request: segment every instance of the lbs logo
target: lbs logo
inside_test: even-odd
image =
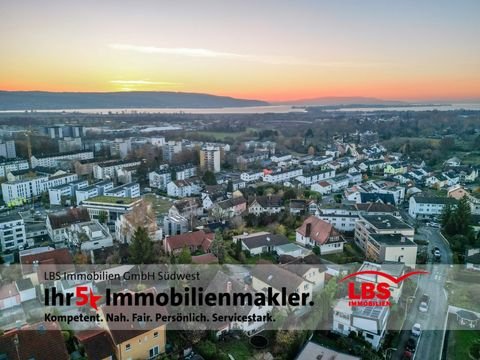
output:
[[[350,281],[348,284],[348,290],[349,306],[390,306],[391,304],[389,300],[391,296],[390,287],[394,284],[400,285],[399,284],[406,279],[414,275],[423,275],[429,273],[425,271],[413,271],[405,274],[397,278],[387,273],[373,270],[367,270],[350,274],[340,280],[340,282],[363,275],[376,275],[377,279],[377,282],[365,281],[360,282],[359,289],[357,289],[355,281]],[[380,282],[380,276],[390,281],[388,282]]]

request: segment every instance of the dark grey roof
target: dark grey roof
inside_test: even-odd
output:
[[[382,245],[391,246],[417,246],[414,242],[400,234],[370,234],[370,237],[374,239],[377,242]]]
[[[413,229],[408,224],[391,215],[363,215],[362,217],[371,224],[378,229]]]
[[[414,198],[417,203],[421,203],[440,204],[455,204],[457,201],[455,199],[446,197],[435,197],[419,196],[415,196]]]
[[[34,287],[32,282],[30,278],[23,278],[18,280],[17,279],[16,283],[18,290],[21,291],[33,288]]]
[[[277,246],[287,244],[290,242],[284,235],[276,234],[264,234],[256,236],[252,237],[249,237],[245,239],[242,239],[242,242],[250,249],[266,246]]]

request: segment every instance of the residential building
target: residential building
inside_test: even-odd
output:
[[[129,139],[116,139],[112,142],[110,144],[110,155],[113,157],[120,157],[121,159],[125,159],[132,149],[132,146],[131,139],[127,138]]]
[[[93,175],[95,179],[105,180],[110,179],[114,179],[116,174],[117,169],[129,167],[138,167],[141,163],[141,161],[131,160],[113,160],[95,164],[93,167]]]
[[[168,196],[177,197],[188,197],[194,195],[199,195],[201,191],[201,187],[195,182],[190,180],[177,180],[167,183],[167,192]]]
[[[15,145],[15,141],[13,140],[2,141],[0,143],[0,157],[3,157],[7,159],[14,159],[17,157],[16,152]]]
[[[132,323],[127,330],[124,324],[115,320],[119,316],[123,315],[130,319],[132,318],[132,314],[144,314],[155,320],[157,314],[168,315],[168,311],[165,307],[159,306],[154,307],[148,306],[101,306],[100,312],[107,330],[111,336],[115,350],[115,355],[118,360],[139,359],[154,359],[165,352],[166,340],[166,323],[159,321],[155,321],[155,327],[153,328],[139,322]],[[157,295],[155,288],[151,288],[143,291],[145,293],[153,293],[153,297]],[[131,292],[129,289],[124,292]]]
[[[11,360],[21,360],[44,359],[53,356],[57,360],[69,360],[70,356],[66,346],[59,322],[41,322],[6,331],[0,336],[0,358]]]
[[[84,222],[90,221],[90,216],[87,210],[82,208],[70,208],[68,209],[53,213],[49,213],[47,216],[46,223],[48,233],[52,241],[60,246],[69,240],[68,233],[72,225]]]
[[[22,249],[26,244],[26,235],[25,224],[23,218],[18,214],[14,213],[10,215],[4,215],[0,216],[0,238],[1,252],[9,250],[13,250]]]
[[[199,153],[200,159],[200,168],[204,171],[208,170],[215,173],[219,172],[221,168],[221,151],[219,147],[213,146],[206,146],[201,149]]]
[[[68,242],[83,251],[87,251],[101,249],[113,246],[113,240],[107,228],[96,220],[72,224],[67,231]]]
[[[247,203],[246,199],[242,196],[236,196],[226,200],[220,201],[214,204],[210,212],[213,218],[222,219],[226,219],[241,215],[247,210]]]
[[[135,198],[140,197],[140,185],[137,183],[129,183],[111,189],[105,190],[104,191],[104,195],[106,196]]]
[[[35,175],[31,177],[26,178],[23,180],[9,181],[2,184],[2,193],[4,202],[7,203],[19,200],[24,200],[39,196],[44,192],[48,191],[48,189],[73,182],[78,180],[78,175],[76,174],[65,173],[57,176],[39,176]]]
[[[465,261],[465,267],[467,270],[471,270],[480,271],[480,248],[475,248],[473,249],[468,249],[466,254]]]
[[[43,128],[43,133],[53,139],[57,138],[72,137],[81,137],[85,136],[85,128],[80,125],[56,125],[54,126],[48,126]]]
[[[189,164],[185,165],[171,167],[166,167],[158,171],[154,171],[149,173],[149,183],[150,187],[159,189],[165,191],[167,188],[167,184],[172,181],[172,175],[174,180],[184,180],[188,179],[197,175],[197,169],[194,165]]]
[[[244,181],[249,182],[254,182],[262,179],[264,174],[263,172],[243,172],[240,174],[240,178]]]
[[[34,285],[47,282],[44,276],[38,276],[42,273],[38,271],[42,269],[46,271],[54,270],[68,273],[75,272],[75,267],[72,255],[68,248],[62,248],[56,249],[49,247],[38,247],[19,251],[19,258],[23,277],[31,280]]]
[[[279,213],[285,210],[285,208],[282,197],[273,195],[269,195],[265,196],[257,196],[251,200],[248,206],[248,212],[257,216],[264,214],[270,214],[268,215]]]
[[[144,228],[152,241],[158,241],[162,239],[162,230],[158,228],[157,223],[156,216],[151,204],[150,203],[142,202],[142,204],[136,207],[128,213],[120,216],[115,223],[115,238],[122,243],[128,244],[131,243],[136,230],[140,227]]]
[[[267,172],[263,177],[263,181],[270,183],[282,183],[290,181],[302,175],[303,173],[303,169],[301,168],[291,168],[293,169],[282,170],[274,172]]]
[[[328,179],[334,178],[336,173],[334,169],[323,169],[325,170],[320,170],[309,172],[297,177],[296,180],[298,180],[301,184],[305,186],[309,186]]]
[[[388,283],[391,296],[389,301],[396,303],[399,301],[403,288],[404,282],[397,283],[389,279],[384,276],[372,273],[367,274],[361,274],[356,276],[355,279],[356,282],[361,283],[366,282],[375,284],[384,283]],[[395,262],[388,262],[380,264],[364,261],[360,267],[356,272],[382,272],[392,276],[398,278],[405,273],[405,266],[403,263]]]
[[[169,141],[165,144],[164,144],[162,148],[163,160],[168,162],[172,162],[174,158],[174,156],[182,151],[182,142],[173,141]]]
[[[78,180],[67,184],[58,186],[48,189],[49,196],[49,200],[51,205],[61,205],[66,199],[68,204],[72,206],[72,201],[70,201],[75,195],[77,190],[82,189],[88,187],[88,180]]]
[[[335,360],[361,360],[361,357],[354,356],[339,352],[318,344],[310,340],[303,348],[294,360],[319,360],[323,359],[328,360],[328,359]]]
[[[385,166],[384,171],[384,175],[387,176],[393,176],[407,173],[408,169],[406,165],[401,163],[390,163]]]
[[[365,254],[367,259],[378,263],[393,262],[404,263],[414,268],[416,263],[417,253],[417,244],[407,237],[400,234],[370,234],[366,243]]]
[[[29,168],[29,162],[24,159],[15,158],[11,159],[4,159],[0,160],[0,177],[6,177],[8,173],[13,172],[11,171],[28,170]]]
[[[110,335],[108,331],[104,329],[94,327],[87,330],[75,332],[75,338],[77,342],[81,345],[88,359],[111,360],[116,359],[116,348]]]
[[[185,247],[192,253],[198,251],[206,252],[210,252],[210,248],[213,241],[215,237],[215,233],[206,233],[202,230],[198,231],[190,232],[178,235],[169,236],[165,238],[164,243],[165,252],[169,254],[179,254]]]
[[[296,229],[296,242],[305,246],[313,247],[318,246],[321,254],[325,254],[343,252],[344,239],[340,234],[333,226],[333,225],[311,214],[303,223],[300,227]]]
[[[59,153],[77,152],[83,150],[82,138],[79,137],[75,138],[70,137],[66,137],[58,140]]]
[[[342,232],[353,232],[355,229],[355,224],[359,217],[358,210],[352,205],[345,205],[340,204],[332,206],[324,205],[319,205],[318,210],[317,217],[329,223],[334,226],[334,228]]]
[[[321,181],[317,183],[311,185],[310,189],[313,191],[320,193],[322,195],[326,195],[332,193],[332,185],[330,182],[326,181]]]
[[[84,150],[86,151],[78,151],[62,153],[47,155],[42,155],[32,156],[30,160],[31,160],[31,164],[32,168],[36,168],[37,166],[48,167],[57,167],[60,161],[65,161],[84,160],[93,159],[94,155],[93,151]]]
[[[105,181],[100,181],[89,186],[77,189],[75,192],[76,202],[78,204],[82,204],[86,200],[90,198],[103,195],[114,187],[113,182],[109,180],[103,180]]]
[[[417,219],[430,218],[441,215],[444,208],[447,204],[454,205],[458,202],[454,198],[444,197],[433,197],[417,195],[410,197],[409,203],[409,209],[408,211],[410,216]]]
[[[352,332],[363,337],[367,341],[372,344],[372,346],[375,350],[379,349],[383,340],[386,331],[387,323],[390,313],[390,308],[387,306],[366,306],[352,307],[348,305],[349,300],[345,299],[340,299],[335,305],[333,313],[333,325],[332,330],[343,335],[347,336]]]
[[[276,252],[277,248],[282,245],[289,244],[288,238],[283,235],[279,234],[273,234],[266,232],[260,232],[258,233],[247,234],[235,236],[234,235],[233,240],[236,244],[236,242],[240,241],[242,246],[242,250],[247,251],[252,255],[259,255],[263,253],[271,253]]]
[[[164,236],[169,236],[183,234],[189,230],[189,220],[185,217],[181,215],[177,214],[169,214],[164,217],[163,224],[163,232]]]
[[[391,215],[360,215],[360,217],[356,224],[354,239],[357,245],[366,253],[370,235],[375,234],[383,235],[398,234],[405,237],[409,240],[413,240],[415,229],[401,220]]]
[[[250,164],[256,163],[260,163],[265,160],[268,160],[269,156],[269,152],[267,151],[260,151],[258,152],[250,153],[239,155],[236,159],[237,163],[240,167],[244,167]]]

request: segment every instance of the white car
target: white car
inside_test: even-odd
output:
[[[415,323],[412,328],[412,334],[415,336],[419,337],[421,333],[421,325],[419,323]]]

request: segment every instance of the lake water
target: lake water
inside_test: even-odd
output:
[[[306,112],[304,108],[295,107],[290,105],[271,105],[269,106],[247,107],[211,108],[146,108],[124,109],[79,109],[57,110],[35,110],[35,112],[42,113],[75,113],[98,114],[106,114],[110,113],[115,114],[151,114],[155,113],[168,114],[180,114],[184,113],[195,114],[238,114],[273,113]],[[382,107],[361,107],[347,108],[329,109],[325,111],[365,112],[386,111],[428,111],[437,110],[441,111],[458,110],[462,109],[467,110],[476,110],[480,111],[480,103],[453,103],[455,104],[439,105],[402,106]],[[23,113],[24,111],[17,110],[0,111],[0,113]]]

